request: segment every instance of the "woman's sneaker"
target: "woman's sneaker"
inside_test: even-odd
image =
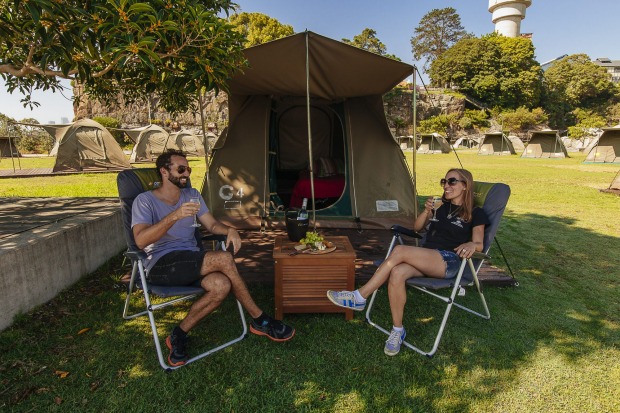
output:
[[[405,329],[401,331],[392,330],[386,342],[384,349],[384,353],[389,356],[393,356],[399,353],[401,345],[406,335]]]
[[[250,331],[254,334],[268,337],[270,339],[277,342],[282,342],[290,340],[295,334],[295,329],[285,324],[278,320],[268,317],[260,325],[254,320],[251,321],[250,326]]]
[[[354,292],[350,291],[337,291],[327,290],[327,296],[330,301],[337,306],[349,309],[356,311],[363,311],[365,307],[366,302],[360,302],[356,300]]]

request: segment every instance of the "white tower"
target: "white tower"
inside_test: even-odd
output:
[[[520,36],[520,27],[521,21],[525,18],[526,8],[530,6],[533,0],[489,0],[488,10],[492,13],[492,21],[495,25],[495,32],[503,35],[507,37],[516,37]]]

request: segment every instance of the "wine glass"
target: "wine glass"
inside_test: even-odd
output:
[[[194,203],[200,205],[200,198],[198,197],[191,197],[189,201],[189,202]],[[194,216],[194,220],[192,225],[190,226],[195,227],[200,227],[201,225],[201,224],[197,222],[197,218],[195,214]]]
[[[430,220],[430,221],[437,222],[438,220],[436,217],[436,212],[439,207],[443,204],[442,197],[438,196],[434,196],[433,199],[433,208],[432,206],[433,212],[433,216]]]

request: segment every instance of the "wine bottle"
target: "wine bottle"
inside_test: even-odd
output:
[[[308,218],[307,203],[308,199],[307,198],[303,198],[302,206],[297,218],[299,220],[307,220]]]

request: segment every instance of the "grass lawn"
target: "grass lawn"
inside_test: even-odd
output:
[[[501,181],[511,185],[512,193],[498,236],[521,285],[515,288],[486,287],[485,292],[492,316],[488,322],[454,309],[437,354],[431,360],[405,349],[396,357],[386,357],[382,350],[385,336],[365,323],[362,313],[347,323],[341,315],[319,314],[287,314],[285,320],[297,328],[296,338],[280,345],[255,336],[182,369],[166,374],[157,363],[147,320],[122,321],[123,290],[116,282],[125,271],[118,256],[49,303],[19,317],[13,326],[0,333],[0,409],[7,411],[256,412],[307,411],[368,412],[620,412],[620,292],[617,284],[620,273],[620,197],[597,191],[609,186],[619,166],[582,164],[584,154],[561,160],[522,159],[515,156],[477,156],[474,151],[461,151],[458,156],[477,180]],[[116,196],[115,174],[17,179],[0,179],[1,196]],[[410,339],[429,347],[442,309],[428,296],[410,291],[405,324]],[[233,300],[229,300],[192,333],[192,350],[232,337],[237,333]],[[426,196],[440,194],[439,180],[448,168],[459,165],[454,154],[417,156],[418,194]],[[272,286],[250,285],[257,302],[270,312],[273,308]],[[386,289],[379,290],[376,316],[383,325],[390,325]],[[169,321],[160,325],[163,336],[188,308],[181,304],[168,311]],[[204,173],[204,160],[192,160],[194,182],[200,182]],[[475,294],[464,297],[473,302]]]

